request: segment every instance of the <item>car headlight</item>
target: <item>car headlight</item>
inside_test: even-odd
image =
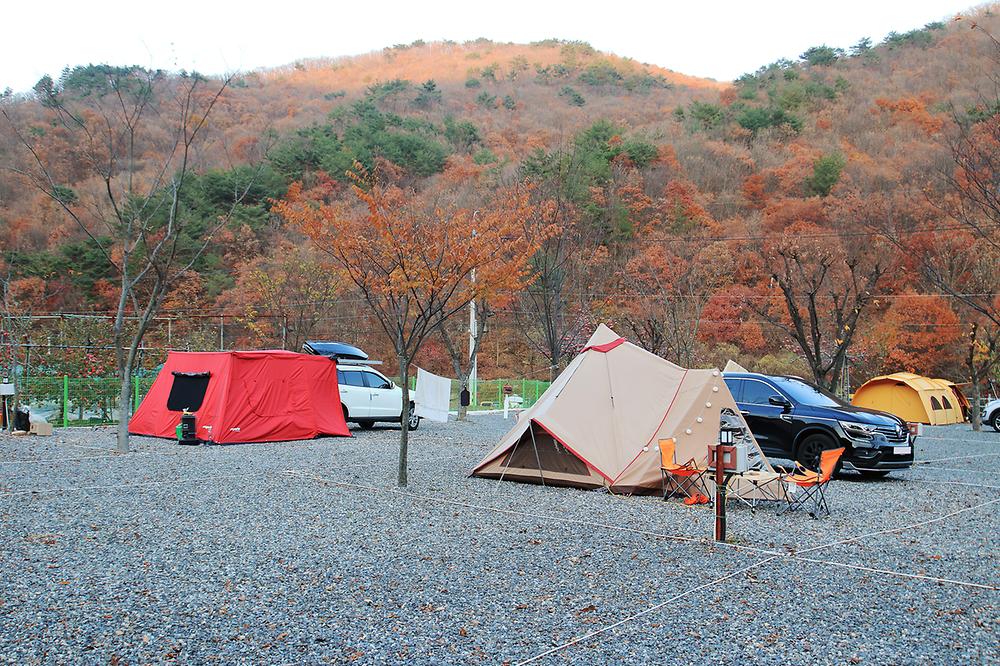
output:
[[[839,423],[847,435],[852,438],[870,440],[876,432],[876,428],[862,423],[846,421],[839,421]]]

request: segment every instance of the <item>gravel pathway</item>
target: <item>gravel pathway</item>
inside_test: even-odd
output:
[[[103,662],[139,664],[176,660],[185,663],[516,663],[542,655],[534,663],[624,663],[628,662],[870,664],[998,663],[1000,469],[995,466],[1000,432],[972,433],[967,425],[929,428],[917,447],[918,460],[933,461],[873,482],[850,474],[830,485],[831,517],[816,521],[801,513],[778,517],[775,507],[729,510],[730,546],[711,543],[712,512],[652,497],[632,497],[467,478],[468,471],[512,424],[496,416],[478,416],[471,423],[423,424],[411,440],[410,487],[395,489],[397,428],[355,431],[353,439],[191,448],[160,439],[134,438],[136,453],[116,455],[112,430],[68,429],[48,438],[0,438],[0,555],[5,575],[0,587],[0,662],[17,664]]]

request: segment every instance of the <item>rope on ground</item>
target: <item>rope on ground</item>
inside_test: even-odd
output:
[[[636,534],[681,542],[701,542],[700,538],[660,533],[632,528],[535,513],[500,508],[487,505],[481,505],[444,498],[421,495],[396,488],[385,488],[369,485],[338,481],[296,470],[288,469],[285,473],[342,487],[394,494],[420,500],[488,511],[501,514],[535,518],[544,520],[582,525],[590,527],[599,527],[610,530]]]
[[[841,545],[885,534],[899,533],[906,530],[924,526],[942,521],[960,514],[1000,502],[1000,498],[996,498],[991,500],[953,511],[947,514],[932,519],[894,528],[890,528],[835,541],[825,544],[798,551],[794,554],[799,555],[837,545]]]
[[[284,470],[289,474],[319,481],[342,487],[395,494],[425,501],[441,503],[455,506],[485,510],[506,515],[536,518],[553,522],[575,524],[673,541],[706,545],[710,547],[715,546],[762,555],[772,556],[843,568],[858,569],[857,566],[839,562],[806,558],[795,552],[787,552],[725,542],[708,541],[702,538],[674,535],[639,529],[549,515],[475,504],[444,498],[432,497],[401,490],[397,488],[382,488],[375,486],[336,481],[296,470]],[[878,570],[879,573],[906,578],[917,579],[983,589],[996,590],[1000,588],[982,584],[889,570]],[[802,552],[809,552],[838,544],[842,542],[831,542]],[[897,532],[937,520],[896,528]]]
[[[777,559],[781,556],[775,555],[710,581],[691,588],[657,604],[602,628],[574,638],[560,645],[556,646],[522,661],[517,662],[517,666],[523,666],[570,647],[580,642],[612,630],[616,628],[650,613],[654,612],[675,601],[701,590],[711,587]]]
[[[181,455],[180,452],[136,451],[125,454],[116,454],[60,458],[11,460],[7,461],[0,461],[0,465],[15,465],[44,463],[67,462],[86,461],[108,459],[120,459],[125,460],[135,456],[174,456]]]
[[[957,472],[965,474],[972,474],[995,475],[1000,474],[1000,470],[993,468],[989,469],[977,468],[956,468],[932,466],[928,466],[917,471],[937,471]]]
[[[216,475],[200,477],[192,477],[168,480],[108,485],[83,486],[62,488],[56,487],[51,488],[0,492],[0,496],[12,496],[69,492],[85,492],[95,490],[120,490],[124,488],[150,487],[207,481],[223,479],[251,478],[273,473],[272,469],[254,474],[244,474]]]
[[[992,453],[988,454],[981,454],[962,456],[935,459],[914,461],[913,465],[923,465],[938,462],[947,462],[957,460],[970,459],[988,457],[995,457],[996,454]]]
[[[940,485],[952,485],[970,487],[984,489],[1000,490],[1000,486],[988,485],[980,483],[955,481],[951,480],[943,480],[921,477],[911,477],[906,478],[909,480],[920,482],[921,484]]]
[[[818,559],[802,557],[793,554],[789,554],[789,558],[811,563],[827,565],[831,565],[873,573],[916,579],[944,584],[948,584],[994,591],[1000,590],[1000,587],[992,585],[962,581],[919,574],[913,574],[891,570],[887,570],[845,563],[827,561]]]

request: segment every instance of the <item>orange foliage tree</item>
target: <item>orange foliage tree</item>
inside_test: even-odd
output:
[[[270,256],[262,256],[239,266],[236,285],[228,295],[244,312],[243,319],[259,343],[270,345],[279,344],[283,349],[298,350],[325,317],[330,314],[344,288],[343,279],[338,270],[319,260],[314,249],[285,241],[278,246]]]
[[[958,318],[944,299],[938,296],[917,294],[904,294],[894,300],[869,337],[884,353],[881,363],[882,371],[889,373],[901,370],[929,376],[942,375],[950,369],[958,358],[957,349],[961,332]]]
[[[637,343],[645,349],[687,367],[692,365],[703,310],[714,292],[722,283],[729,265],[726,243],[672,243],[669,249],[664,242],[651,242],[627,264],[623,274],[619,317],[632,333]]]
[[[404,406],[410,404],[408,385],[411,362],[425,340],[453,315],[465,309],[474,297],[495,301],[498,295],[518,291],[530,282],[529,260],[550,230],[531,227],[534,210],[525,188],[499,190],[492,205],[480,211],[474,223],[472,211],[439,201],[427,201],[412,191],[406,191],[355,165],[353,190],[360,207],[338,201],[325,203],[323,190],[305,191],[300,183],[292,184],[284,200],[275,203],[275,211],[305,234],[340,267],[358,290],[393,345],[398,361]],[[403,411],[398,464],[398,485],[407,485],[408,414]]]

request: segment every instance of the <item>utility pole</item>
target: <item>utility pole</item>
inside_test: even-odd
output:
[[[470,302],[469,345],[470,364],[469,381],[469,388],[471,404],[478,405],[477,392],[477,366],[476,339],[478,332],[476,316],[476,303],[474,297]],[[476,235],[475,223],[479,210],[474,210],[472,220],[474,228],[472,236]],[[475,269],[473,269],[471,275],[471,282],[475,285]]]

